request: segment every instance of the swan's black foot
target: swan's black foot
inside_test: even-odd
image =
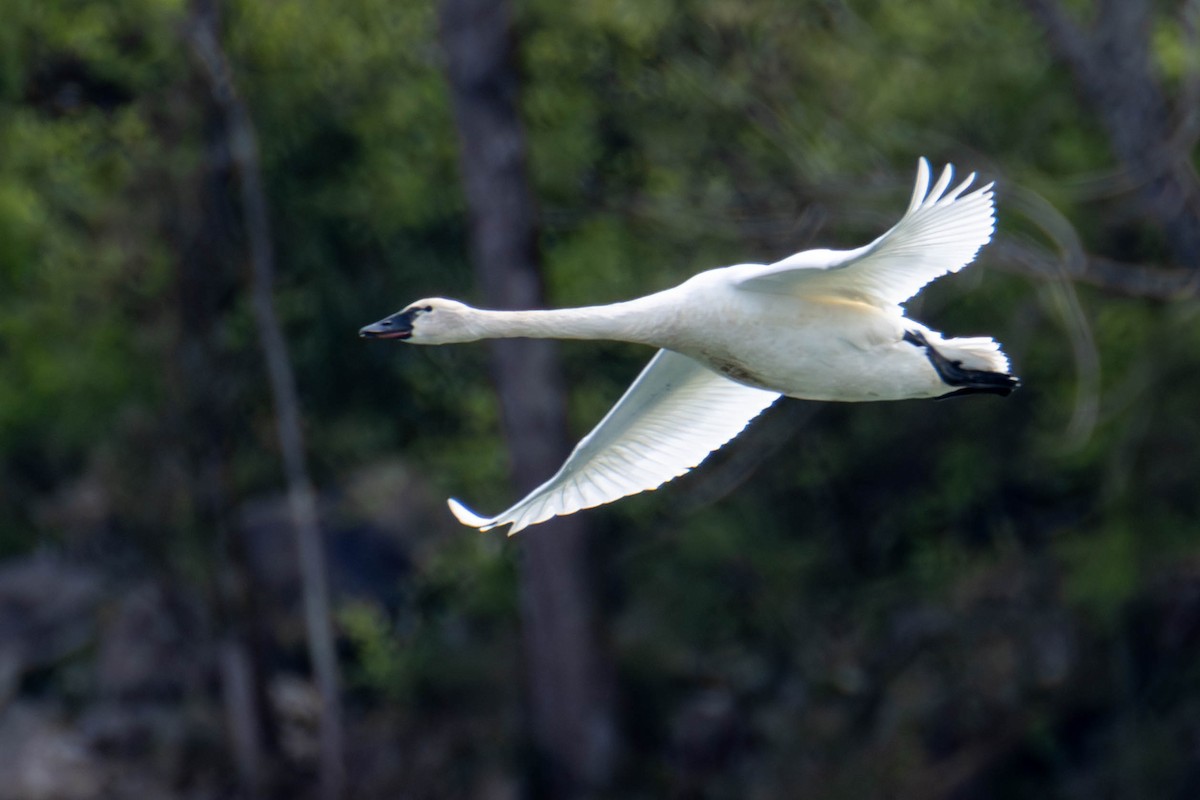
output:
[[[963,368],[961,361],[949,359],[930,344],[922,333],[913,331],[906,331],[902,340],[925,349],[926,355],[941,380],[949,386],[961,387],[937,398],[941,399],[970,394],[996,394],[1007,397],[1015,388],[1020,387],[1020,381],[1013,376],[1004,373]]]

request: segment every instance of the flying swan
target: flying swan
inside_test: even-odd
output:
[[[601,306],[555,310],[507,311],[482,310],[445,298],[423,299],[360,331],[360,336],[433,345],[502,338],[608,339],[649,345],[660,349],[614,407],[576,447],[557,473],[512,507],[493,517],[480,516],[452,498],[448,506],[461,523],[485,530],[511,524],[510,535],[530,525],[656,488],[700,464],[782,395],[812,400],[863,401],[932,398],[971,393],[1008,394],[1020,384],[993,338],[948,338],[906,317],[900,305],[934,279],[969,265],[994,232],[992,183],[965,194],[975,174],[948,191],[954,169],[948,164],[931,189],[929,162],[921,158],[911,202],[900,222],[868,246],[852,250],[810,249],[769,265],[744,264],[702,272],[673,288],[633,300]]]

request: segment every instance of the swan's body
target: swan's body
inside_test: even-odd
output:
[[[1007,394],[1017,385],[999,345],[989,338],[948,339],[903,315],[900,305],[932,279],[967,266],[994,231],[991,184],[964,195],[974,175],[947,193],[952,172],[948,166],[930,191],[928,163],[922,158],[912,202],[902,221],[870,245],[851,251],[811,250],[770,265],[747,264],[706,271],[671,289],[630,301],[605,306],[545,311],[484,311],[445,299],[422,300],[361,331],[364,336],[436,344],[516,337],[620,340],[661,348],[615,407],[577,447],[557,474],[509,510],[491,518],[480,517],[452,499],[449,506],[461,522],[485,529],[511,523],[510,534],[541,521],[654,488],[692,468],[732,438],[781,395],[814,400],[857,401],[926,398],[973,392]]]

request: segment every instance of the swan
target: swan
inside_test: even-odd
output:
[[[510,508],[490,518],[477,514],[453,498],[447,504],[460,523],[485,530],[509,524],[509,535],[543,521],[655,488],[695,467],[782,396],[824,401],[864,401],[934,398],[973,393],[1009,394],[1019,383],[998,343],[987,337],[949,338],[905,316],[901,305],[931,280],[969,265],[994,232],[992,182],[965,194],[976,178],[974,173],[951,189],[953,166],[947,165],[932,188],[929,162],[921,157],[910,205],[898,223],[870,244],[854,250],[813,249],[770,264],[743,264],[705,271],[672,288],[625,302],[583,308],[521,311],[482,310],[445,298],[422,299],[359,331],[362,337],[434,345],[513,337],[616,340],[653,346],[659,350],[618,402],[576,447],[556,474]]]

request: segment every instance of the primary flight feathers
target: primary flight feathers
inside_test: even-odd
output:
[[[867,301],[891,307],[908,300],[929,282],[948,273],[956,272],[972,262],[983,245],[989,241],[994,229],[992,182],[964,197],[960,197],[975,179],[974,172],[948,193],[953,171],[949,165],[944,169],[937,184],[929,189],[930,171],[928,163],[923,157],[919,162],[917,180],[909,207],[900,222],[869,245],[850,251],[807,251],[772,264],[743,284],[745,289],[757,284],[775,283],[795,286],[798,290],[814,293],[824,290],[856,295]],[[830,253],[829,261],[813,266],[796,263],[812,252]]]
[[[485,530],[511,523],[510,534],[549,518],[608,503],[625,496],[655,488],[700,464],[709,454],[739,434],[751,420],[778,399],[779,393],[741,385],[717,374],[691,358],[668,350],[660,350],[622,397],[591,433],[581,440],[556,474],[511,508],[492,518],[479,517],[451,498],[450,508],[462,523]]]

